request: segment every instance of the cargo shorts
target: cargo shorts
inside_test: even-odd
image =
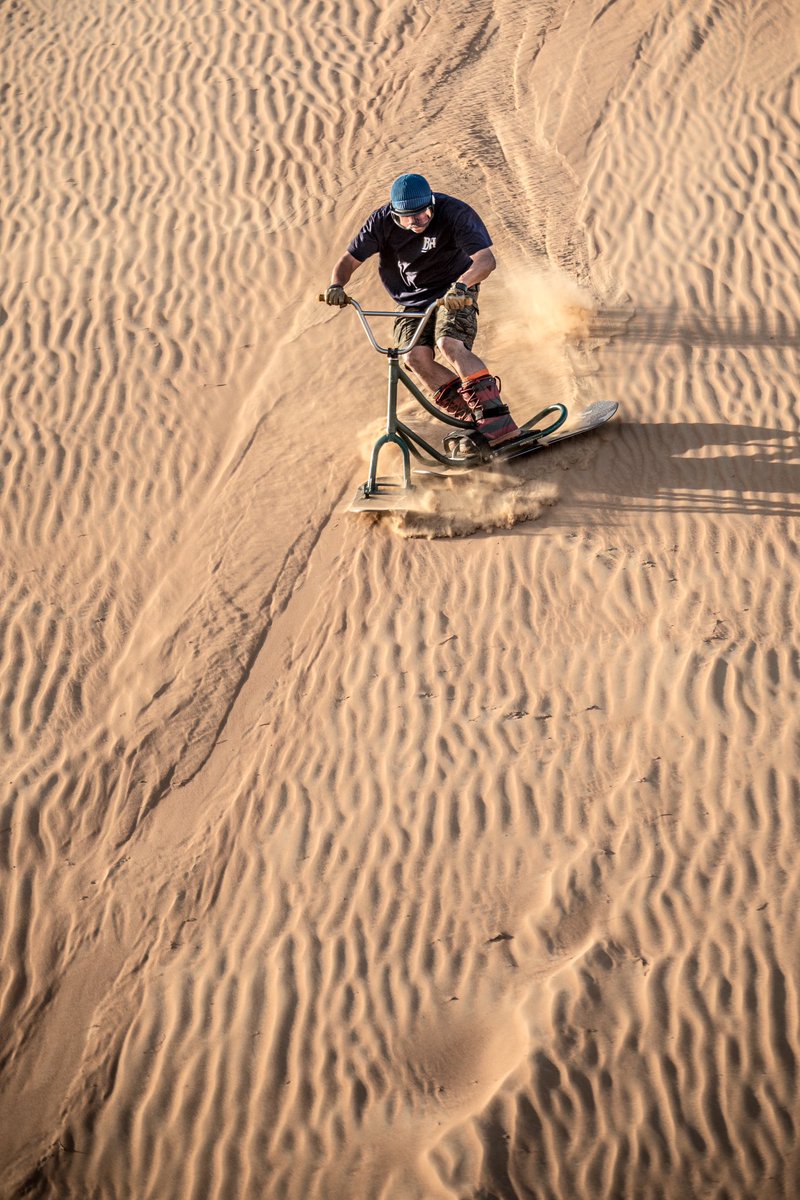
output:
[[[470,351],[477,335],[478,304],[475,300],[472,306],[451,313],[443,306],[436,309],[425,324],[417,346],[429,346],[435,350],[437,341],[442,337],[450,337],[462,342]],[[400,349],[412,340],[420,321],[402,314],[413,310],[407,308],[396,318],[393,329],[394,346]]]

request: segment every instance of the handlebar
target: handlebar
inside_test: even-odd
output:
[[[397,354],[405,354],[415,347],[420,337],[426,321],[436,309],[444,304],[444,298],[435,299],[422,313],[417,313],[400,310],[365,310],[352,296],[346,296],[346,305],[350,305],[355,308],[360,321],[371,344],[376,351],[386,355],[396,352],[378,344],[367,319],[371,317],[386,317],[415,319],[420,322],[409,344],[396,350]],[[325,302],[325,296],[322,292],[318,297],[318,301]],[[473,304],[469,298],[467,308]]]

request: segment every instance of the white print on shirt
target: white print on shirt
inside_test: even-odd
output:
[[[436,244],[436,237],[429,237],[425,236],[422,247],[422,252],[435,248]]]

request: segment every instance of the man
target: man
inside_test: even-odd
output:
[[[480,446],[497,447],[520,432],[500,397],[499,382],[472,350],[477,331],[479,285],[496,267],[488,232],[480,217],[468,204],[443,193],[433,193],[424,176],[408,172],[397,177],[391,185],[389,203],[374,211],[334,266],[325,298],[328,305],[346,305],[345,286],[362,263],[376,252],[379,256],[379,275],[390,296],[408,312],[423,312],[434,299],[443,298],[445,303],[434,311],[413,350],[403,357],[407,365],[433,393],[433,402],[448,414],[475,424],[470,436],[475,453]],[[395,346],[408,344],[420,322],[400,315],[394,325]],[[437,347],[446,364],[436,360]]]

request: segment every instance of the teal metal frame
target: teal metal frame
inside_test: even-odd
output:
[[[363,486],[364,498],[380,494],[380,482],[377,475],[379,453],[386,445],[393,444],[400,448],[403,458],[403,489],[408,490],[413,487],[411,480],[411,455],[423,462],[435,462],[452,469],[467,469],[475,465],[473,460],[454,460],[431,445],[414,430],[397,417],[398,382],[402,384],[431,416],[449,426],[467,431],[474,431],[474,425],[451,416],[438,409],[422,392],[400,362],[400,357],[411,351],[418,342],[426,321],[444,301],[437,299],[421,314],[402,312],[404,318],[417,319],[420,323],[409,343],[402,347],[383,347],[377,341],[367,318],[390,317],[396,319],[401,313],[397,310],[365,310],[353,297],[347,297],[347,304],[355,309],[366,334],[374,349],[387,357],[388,363],[386,432],[374,443],[371,455],[368,479]],[[565,405],[559,402],[543,409],[520,428],[529,432],[538,440],[553,433],[566,421],[568,413]],[[555,421],[540,430],[534,428],[541,419],[554,413],[558,414]]]

